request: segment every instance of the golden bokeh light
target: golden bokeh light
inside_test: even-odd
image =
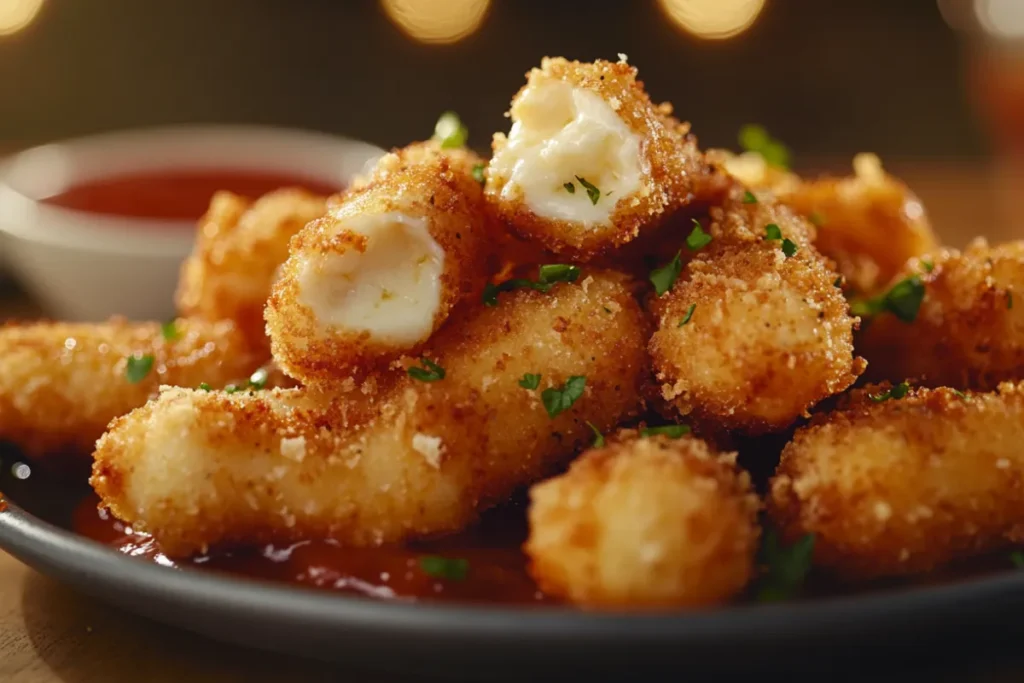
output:
[[[985,32],[997,38],[1006,39],[1019,39],[1024,37],[1024,0],[974,0],[974,9],[977,20]]]
[[[760,14],[765,4],[765,0],[658,0],[659,5],[668,18],[680,28],[701,38],[710,39],[723,39],[735,36],[749,28]]]
[[[480,26],[488,11],[491,0],[381,0],[384,11],[401,30],[411,37],[421,42],[435,44],[447,44],[454,43],[470,35]]]
[[[0,0],[0,36],[13,34],[28,26],[39,13],[45,0]]]

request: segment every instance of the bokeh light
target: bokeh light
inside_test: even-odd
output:
[[[13,34],[28,26],[39,13],[45,0],[0,0],[0,36]]]
[[[995,37],[1006,39],[1024,38],[1024,0],[975,0],[974,7],[976,17],[983,30]]]
[[[696,36],[707,39],[724,39],[738,35],[750,27],[761,12],[765,4],[765,0],[657,0],[665,15],[682,29]]]
[[[384,11],[401,30],[411,37],[421,42],[435,44],[445,44],[454,43],[470,35],[480,26],[488,11],[491,0],[381,0]]]

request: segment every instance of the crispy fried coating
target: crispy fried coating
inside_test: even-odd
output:
[[[487,170],[487,193],[512,229],[558,254],[584,261],[602,255],[654,228],[677,209],[706,196],[725,190],[724,174],[705,162],[688,127],[672,118],[670,105],[654,105],[637,79],[637,70],[622,61],[616,63],[600,60],[590,63],[547,57],[527,74],[527,83],[513,99],[509,114],[513,123],[510,134],[494,134],[492,158]]]
[[[751,489],[749,476],[735,467],[735,453],[719,454],[702,441],[688,436],[674,440],[661,436],[633,438],[612,441],[607,447],[590,450],[574,462],[567,473],[531,487],[530,534],[524,548],[531,561],[530,572],[545,592],[591,608],[663,609],[709,605],[723,602],[740,592],[752,577],[759,530],[757,519],[758,501]]]
[[[393,173],[398,172],[410,165],[432,164],[443,158],[448,160],[449,164],[462,173],[472,175],[476,167],[481,174],[486,166],[484,159],[467,147],[454,147],[444,148],[439,141],[431,139],[412,143],[402,148],[397,148],[380,158],[365,175],[356,176],[349,189],[356,190],[363,189],[372,182],[382,180]]]
[[[462,163],[442,154],[425,154],[415,145],[407,160],[401,151],[384,156],[368,185],[332,203],[328,215],[304,227],[291,241],[290,254],[274,287],[265,312],[273,356],[287,374],[307,384],[329,385],[383,366],[405,352],[419,348],[445,320],[453,307],[468,294],[480,296],[487,273],[488,237],[496,227],[479,184]]]
[[[263,310],[278,270],[287,257],[289,240],[307,223],[323,215],[326,209],[326,199],[297,188],[287,188],[268,193],[254,202],[224,190],[214,195],[207,213],[200,220],[192,253],[183,264],[176,297],[180,315],[213,321],[232,320],[245,334],[254,348],[261,346],[270,350],[266,336]]]
[[[772,485],[769,509],[772,517],[790,540],[807,533],[816,534],[814,562],[852,580],[924,572],[950,561],[1024,540],[1024,456],[1019,445],[1024,441],[1024,385],[1006,383],[992,393],[960,393],[947,388],[911,390],[904,398],[876,402],[885,386],[853,392],[849,405],[831,414],[817,416],[810,426],[801,428],[785,449]]]
[[[947,386],[963,389],[992,390],[1001,382],[1024,377],[1024,240],[990,248],[984,240],[976,240],[963,253],[950,249],[910,261],[894,282],[916,275],[924,286],[924,297],[913,323],[906,323],[890,313],[876,315],[858,336],[857,348],[869,361],[868,376],[875,380],[899,381],[905,378],[913,378],[928,386]]]
[[[857,319],[851,316],[830,266],[812,247],[813,227],[790,210],[768,198],[749,204],[741,202],[742,192],[711,212],[711,221],[706,230],[714,239],[691,259],[670,291],[652,301],[651,308],[658,322],[649,346],[663,398],[673,403],[678,412],[712,429],[738,429],[752,434],[783,430],[818,401],[848,388],[863,369],[863,363],[853,357],[853,329]],[[768,239],[767,225],[777,226],[780,239]],[[792,256],[787,256],[784,249],[796,249]]]
[[[627,286],[615,276],[593,272],[574,284],[559,284],[547,294],[526,289],[503,294],[497,306],[467,305],[436,335],[425,355],[444,371],[444,378],[424,382],[405,374],[395,387],[368,400],[358,392],[317,398],[311,389],[232,394],[174,389],[116,422],[97,445],[92,485],[117,516],[152,533],[167,552],[180,556],[215,544],[252,544],[266,540],[331,537],[352,545],[372,545],[455,531],[467,526],[481,510],[507,499],[514,490],[552,472],[593,437],[585,421],[607,430],[639,409],[639,386],[646,372],[646,320]],[[582,394],[569,406],[561,392],[573,376],[586,377]],[[537,389],[524,388],[519,382],[527,372],[541,374]],[[551,418],[544,403],[553,401],[566,410]]]
[[[210,323],[182,318],[165,332],[158,323],[133,323],[118,319],[99,324],[35,323],[0,327],[0,441],[11,441],[31,457],[55,454],[88,455],[111,419],[144,404],[160,385],[169,384],[195,387],[204,382],[215,388],[246,379],[258,366],[263,357],[248,350],[244,335],[230,322]],[[152,358],[151,369],[135,383],[130,382],[126,371],[129,356],[141,359]]]

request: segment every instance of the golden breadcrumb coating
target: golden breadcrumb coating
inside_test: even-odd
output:
[[[434,338],[424,355],[445,371],[443,379],[426,383],[404,374],[395,387],[369,400],[357,390],[318,397],[306,389],[231,394],[170,389],[156,400],[118,420],[97,445],[92,485],[117,516],[153,534],[166,551],[179,556],[216,544],[249,545],[267,540],[331,537],[348,544],[366,546],[456,531],[471,523],[479,511],[507,499],[514,490],[556,470],[592,437],[587,421],[606,431],[640,409],[639,386],[646,372],[646,322],[636,300],[619,277],[594,272],[573,284],[558,284],[548,294],[525,289],[503,294],[495,308],[476,303],[463,307]],[[586,377],[582,396],[552,419],[545,407],[544,390],[564,388],[572,376]],[[519,385],[526,373],[542,375],[535,390]]]
[[[869,396],[880,398],[888,385],[853,392],[848,406],[830,414],[817,416],[812,424],[799,430],[787,446],[771,486],[770,515],[790,540],[807,533],[815,534],[815,563],[845,577],[858,579],[925,572],[950,561],[1024,540],[1024,451],[1024,385],[1006,383],[992,393],[960,393],[950,389],[913,389],[903,398],[874,402]]]
[[[487,170],[487,192],[501,214],[516,232],[559,254],[584,261],[606,253],[656,227],[675,210],[705,196],[715,196],[724,189],[724,174],[706,163],[688,126],[672,118],[670,104],[654,105],[637,78],[637,70],[622,61],[615,63],[602,60],[586,63],[558,58],[543,58],[541,66],[527,73],[527,84],[514,96],[510,113],[514,126],[510,134],[494,134],[493,156]],[[533,192],[554,197],[561,205],[555,213],[539,211],[528,195]],[[554,97],[533,96],[539,89],[561,83],[572,87],[560,105]],[[515,148],[517,136],[525,134],[527,125],[540,126],[539,139],[522,149]],[[518,179],[525,158],[540,158],[542,169]],[[616,196],[610,189],[636,171],[636,181]],[[590,204],[607,208],[598,219],[587,218]],[[583,180],[588,176],[600,194],[593,198]],[[574,101],[578,109],[576,117],[560,109]],[[624,145],[637,144],[636,153],[626,154]],[[601,112],[593,111],[595,101],[608,106]],[[593,155],[606,154],[607,164]],[[591,104],[579,101],[580,96],[591,98]],[[563,185],[575,184],[571,194]]]
[[[530,534],[524,548],[530,559],[530,573],[545,592],[591,608],[666,609],[709,605],[724,602],[741,591],[752,577],[759,533],[757,518],[758,500],[751,490],[749,476],[735,467],[735,453],[720,454],[698,439],[687,436],[674,440],[661,436],[634,438],[612,442],[606,447],[590,450],[574,462],[567,473],[531,487]]]
[[[166,328],[169,340],[158,323],[132,323],[117,318],[105,323],[56,323],[10,324],[0,328],[0,441],[11,441],[31,457],[55,454],[88,455],[111,419],[144,404],[160,385],[170,384],[196,387],[204,382],[215,388],[244,380],[258,367],[263,357],[249,351],[243,334],[229,321],[210,323],[182,318]],[[153,359],[151,369],[135,383],[129,381],[126,370],[129,357]]]
[[[412,151],[408,162],[401,151],[383,157],[371,183],[331,204],[328,215],[308,225],[292,239],[289,255],[267,305],[265,313],[274,358],[287,374],[307,384],[332,384],[383,366],[401,354],[421,346],[445,320],[453,307],[467,295],[480,296],[488,272],[488,239],[495,227],[480,185],[464,167],[447,156]],[[419,320],[417,325],[406,324],[407,319]]]
[[[176,298],[180,315],[208,320],[233,320],[246,335],[254,347],[262,346],[270,350],[266,336],[263,310],[278,269],[287,257],[289,240],[307,223],[323,215],[326,209],[325,198],[296,188],[272,191],[254,202],[226,191],[219,192],[213,197],[208,211],[199,222],[193,251],[182,267]]]
[[[705,229],[714,239],[690,260],[672,289],[651,303],[657,324],[649,346],[664,400],[671,401],[682,416],[691,418],[713,429],[739,429],[753,434],[784,429],[817,402],[849,387],[863,370],[863,362],[853,357],[853,329],[857,320],[849,314],[847,304],[835,282],[837,276],[811,244],[814,228],[787,208],[768,198],[748,205],[735,195],[725,205],[712,209],[710,225]],[[768,225],[776,225],[781,239],[766,239]],[[790,258],[783,250],[788,248],[796,249]]]
[[[450,165],[465,174],[472,175],[475,167],[481,175],[486,165],[485,159],[466,147],[453,147],[443,148],[439,141],[431,139],[412,143],[404,147],[395,149],[383,156],[370,168],[366,174],[355,178],[350,186],[350,190],[360,190],[375,181],[379,181],[391,174],[400,171],[410,165],[418,165],[435,163],[442,158],[447,159]]]
[[[916,276],[924,286],[924,298],[913,322],[907,323],[888,312],[876,315],[857,337],[857,348],[869,361],[868,376],[874,380],[914,378],[926,385],[991,390],[1001,382],[1024,378],[1024,240],[990,248],[984,240],[976,240],[963,253],[950,249],[910,261],[894,282]]]

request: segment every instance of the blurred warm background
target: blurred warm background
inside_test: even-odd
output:
[[[0,150],[9,151],[41,142],[112,129],[178,122],[247,122],[286,125],[344,134],[389,147],[429,135],[439,111],[457,110],[471,131],[470,145],[486,148],[491,132],[506,127],[502,116],[525,71],[547,53],[586,59],[627,54],[656,98],[671,100],[706,145],[735,147],[736,132],[743,123],[758,122],[790,146],[798,171],[846,171],[855,151],[875,151],[922,196],[940,235],[955,243],[981,231],[1002,238],[1024,231],[1024,225],[1014,223],[1017,190],[1024,186],[1024,0],[637,0],[632,2],[532,0],[178,0],[174,2],[126,0],[0,0]]]

